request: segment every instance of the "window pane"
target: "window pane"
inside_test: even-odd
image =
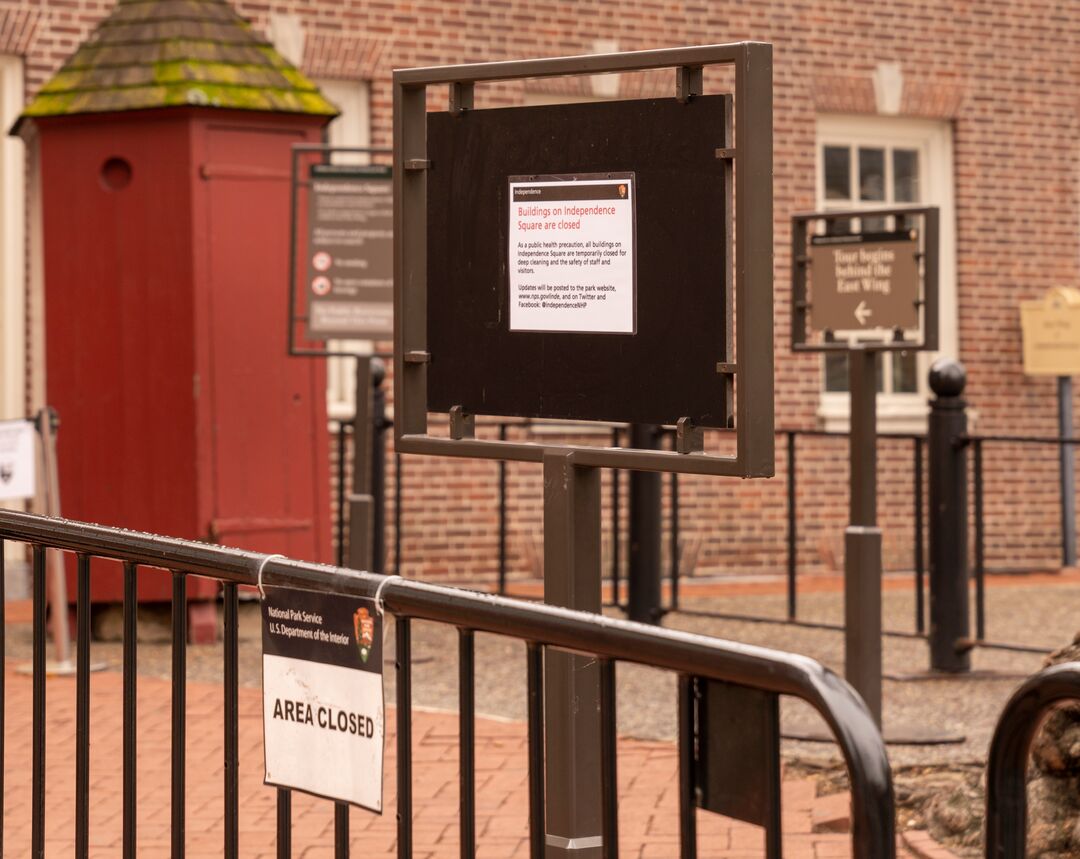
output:
[[[825,222],[825,235],[831,236],[838,235],[847,235],[852,233],[854,221],[850,218],[839,218],[830,220]]]
[[[920,190],[918,184],[918,152],[914,150],[895,149],[893,153],[894,201],[898,203],[913,203],[919,201]]]
[[[849,391],[849,377],[848,356],[843,353],[825,353],[825,391],[830,392],[840,392],[845,393]],[[876,388],[878,393],[883,393],[884,373],[884,363],[888,359],[888,355],[881,355],[875,363],[876,369]]]
[[[864,217],[860,219],[861,223],[861,232],[868,233],[876,233],[885,232],[887,228],[887,217]]]
[[[825,146],[824,151],[824,176],[825,198],[829,200],[847,200],[851,199],[850,178],[850,149],[846,147]]]
[[[825,390],[829,392],[848,392],[848,359],[846,354],[840,353],[825,353]]]
[[[858,151],[859,155],[859,176],[860,200],[867,201],[885,201],[885,158],[883,149],[860,147]]]
[[[897,353],[892,353],[892,383],[893,393],[917,393],[917,380],[916,353],[905,351]]]

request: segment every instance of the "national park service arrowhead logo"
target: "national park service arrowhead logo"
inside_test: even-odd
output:
[[[374,640],[375,628],[375,621],[366,607],[361,607],[355,611],[353,620],[354,624],[354,634],[362,662],[367,663]]]

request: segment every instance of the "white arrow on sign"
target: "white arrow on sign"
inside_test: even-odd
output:
[[[872,309],[868,308],[863,299],[854,310],[855,316],[860,325],[865,325],[867,320],[872,314]]]

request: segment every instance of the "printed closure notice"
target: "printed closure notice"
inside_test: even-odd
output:
[[[371,600],[285,588],[266,587],[262,607],[265,784],[305,791],[322,797],[352,803],[377,812],[382,810],[384,711],[382,679],[382,621]]]
[[[635,185],[633,172],[552,177],[513,176],[509,180],[509,325],[510,331],[615,333],[632,334],[636,331]]]
[[[32,497],[36,491],[36,477],[35,473],[36,451],[35,439],[36,431],[34,424],[30,421],[20,419],[0,422],[0,500],[7,501]]]

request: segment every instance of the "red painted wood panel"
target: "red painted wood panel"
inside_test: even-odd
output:
[[[205,143],[198,167],[203,185],[202,203],[207,231],[206,304],[211,355],[210,388],[212,419],[213,528],[222,543],[328,562],[330,545],[324,363],[319,360],[286,357],[290,146],[312,140],[314,128],[262,120],[256,123],[208,118],[202,127]]]

